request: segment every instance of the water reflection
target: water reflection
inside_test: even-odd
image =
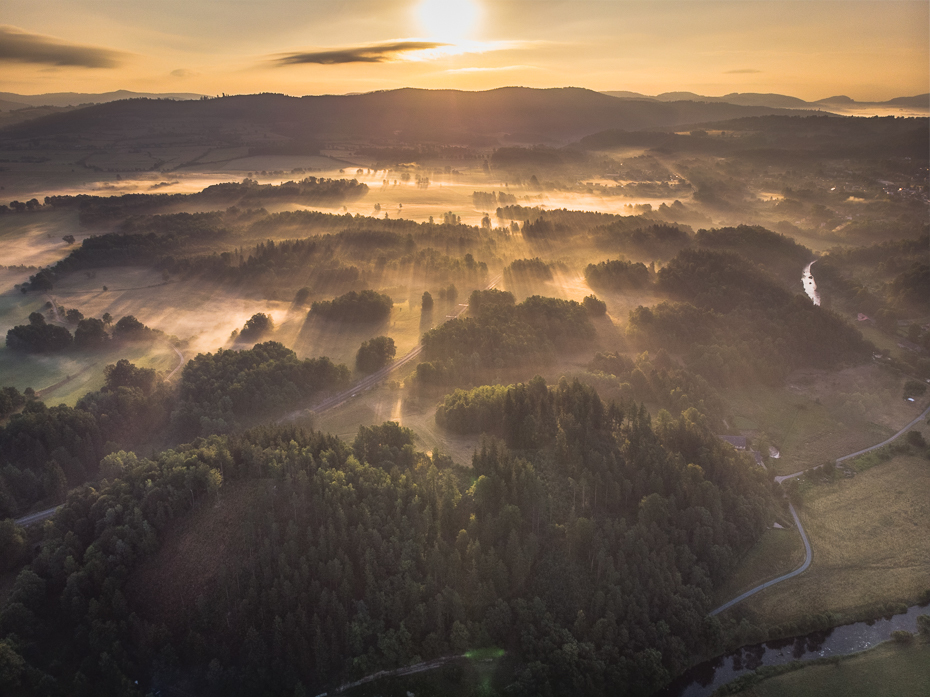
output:
[[[812,276],[811,269],[812,265],[817,262],[816,260],[809,263],[804,269],[802,273],[802,281],[805,292],[811,299],[814,305],[820,306],[821,300],[814,277]]]
[[[889,639],[892,631],[899,630],[917,632],[917,616],[927,613],[926,606],[913,606],[905,613],[876,620],[865,621],[816,632],[804,636],[771,641],[763,644],[744,647],[726,656],[715,658],[695,666],[653,697],[707,697],[720,687],[745,674],[764,666],[782,665],[797,660],[811,660],[824,657],[845,655],[862,651]]]

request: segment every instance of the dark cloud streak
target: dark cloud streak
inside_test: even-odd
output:
[[[316,64],[329,65],[355,63],[377,63],[391,61],[401,54],[408,52],[426,50],[447,46],[449,44],[420,41],[405,41],[366,46],[305,53],[295,53],[286,55],[276,59],[276,63],[280,66],[303,64]]]
[[[744,68],[746,69],[736,69],[727,71],[723,74],[756,74],[764,72],[757,69]]]
[[[30,33],[9,25],[0,25],[0,62],[28,63],[64,67],[115,68],[122,62],[126,54],[103,48],[68,43],[51,37]]]

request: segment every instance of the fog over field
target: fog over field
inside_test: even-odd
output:
[[[0,690],[2,697],[408,695],[547,697],[743,694],[847,694],[853,682],[895,697],[927,694],[930,389],[930,42],[927,3],[677,3],[438,0],[294,4],[234,2],[158,6],[133,3],[12,3],[0,29]],[[883,656],[900,680],[849,677],[878,671]]]

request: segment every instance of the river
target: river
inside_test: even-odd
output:
[[[821,300],[814,277],[812,276],[811,269],[812,265],[817,262],[814,260],[805,267],[802,273],[802,282],[805,292],[811,299],[814,305],[820,306]]]
[[[917,617],[928,612],[927,606],[914,605],[904,613],[876,620],[859,622],[809,634],[805,636],[773,641],[757,645],[744,647],[731,654],[704,662],[690,669],[653,697],[707,697],[723,685],[762,666],[773,666],[785,664],[798,660],[811,660],[824,657],[847,655],[865,650],[889,639],[891,632],[896,630],[917,631]]]

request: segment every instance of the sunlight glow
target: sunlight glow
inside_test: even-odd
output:
[[[421,25],[426,32],[427,38],[437,41],[452,42],[462,40],[468,36],[476,24],[481,14],[481,7],[472,0],[422,0],[417,9],[417,14]]]

